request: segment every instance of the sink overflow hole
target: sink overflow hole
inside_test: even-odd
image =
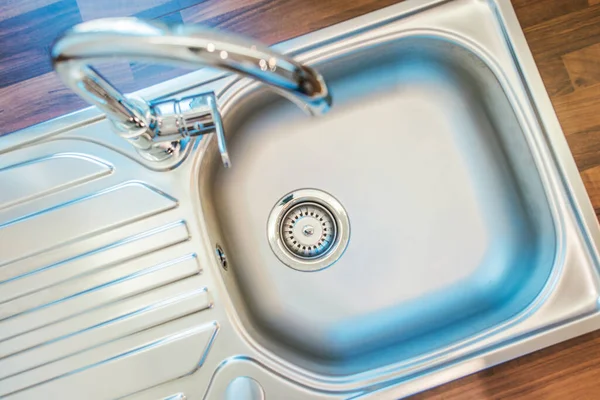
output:
[[[226,271],[228,270],[228,265],[227,258],[225,253],[222,249],[220,245],[217,244],[215,249],[217,257],[222,268]]]

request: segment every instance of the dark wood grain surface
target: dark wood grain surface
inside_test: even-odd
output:
[[[0,134],[8,133],[87,106],[59,82],[49,63],[48,50],[54,38],[68,26],[93,18],[130,15],[172,22],[201,23],[254,37],[270,45],[393,4],[399,0],[0,0]],[[600,0],[512,0],[527,39],[597,214],[600,215]],[[600,330],[473,375],[418,395],[417,399],[600,399]],[[100,66],[100,70],[124,91],[133,91],[178,75],[185,71],[166,67],[119,62]]]

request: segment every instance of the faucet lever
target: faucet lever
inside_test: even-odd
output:
[[[216,97],[213,91],[176,100],[165,100],[149,103],[150,113],[154,119],[153,128],[155,135],[153,142],[159,146],[150,146],[142,155],[146,158],[152,160],[161,160],[182,151],[192,137],[200,136],[211,133],[216,133],[218,147],[223,164],[228,169],[231,165],[226,144],[220,113],[218,109]]]

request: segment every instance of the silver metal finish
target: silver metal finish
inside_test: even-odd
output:
[[[302,271],[315,271],[323,269],[331,265],[339,259],[346,249],[350,238],[350,224],[348,216],[342,204],[332,196],[322,191],[313,189],[302,189],[287,194],[280,199],[272,209],[267,224],[267,234],[271,248],[280,261],[292,268]]]
[[[184,156],[190,137],[201,136],[208,133],[216,133],[223,164],[228,168],[230,164],[218,108],[213,93],[204,93],[180,99],[171,99],[154,102],[147,102],[138,97],[125,96],[88,65],[92,62],[115,57],[130,60],[176,63],[194,67],[213,66],[235,72],[264,82],[314,115],[324,113],[329,108],[331,101],[325,82],[316,71],[285,56],[244,39],[188,25],[167,26],[156,22],[143,21],[133,18],[109,18],[85,22],[75,26],[56,41],[52,49],[52,58],[55,69],[66,85],[91,104],[96,106],[108,116],[117,132],[126,139],[148,160],[161,161],[173,157],[180,159]]]
[[[136,94],[147,99],[182,99],[213,91],[218,100],[229,147],[238,167],[228,170],[221,169],[214,135],[186,147],[187,158],[179,164],[149,162],[109,129],[111,123],[93,108],[0,138],[0,397],[11,399],[163,399],[167,398],[224,399],[231,385],[254,394],[257,382],[265,398],[306,399],[401,398],[536,350],[600,328],[599,226],[510,2],[488,0],[409,0],[390,7],[276,46],[275,50],[323,72],[337,105],[325,117],[311,119],[256,80],[204,69]],[[268,222],[276,199],[299,188],[319,188],[335,196],[351,216],[352,236],[343,256],[331,267],[312,274],[283,267],[270,242],[281,225]],[[320,263],[336,251],[332,248],[315,259],[302,259],[280,245],[283,259]],[[310,241],[319,233],[317,224],[298,224],[296,235]],[[308,199],[294,195],[275,214],[281,217],[295,204]],[[333,203],[313,198],[314,203],[327,206],[341,233]],[[227,255],[227,272],[223,269],[217,246]],[[85,59],[95,49],[81,46]]]
[[[241,399],[250,400],[265,400],[265,394],[263,389],[257,381],[251,378],[243,376],[244,377],[238,377],[231,381],[227,388],[224,400],[237,400]]]

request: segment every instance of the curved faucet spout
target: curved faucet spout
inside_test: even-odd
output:
[[[219,140],[219,146],[225,162],[226,150],[222,128],[216,124],[218,109],[213,94],[205,99],[202,95],[157,105],[126,96],[113,86],[89,65],[96,61],[118,58],[134,61],[168,63],[194,67],[209,66],[220,68],[259,80],[300,106],[311,115],[319,115],[325,113],[331,105],[331,98],[323,77],[318,72],[292,59],[246,39],[190,25],[167,26],[159,23],[144,21],[134,18],[109,18],[90,21],[77,25],[62,35],[54,44],[51,52],[54,68],[66,85],[87,101],[101,109],[110,118],[119,134],[127,139],[147,158],[160,160],[180,152],[182,138],[216,132]]]

